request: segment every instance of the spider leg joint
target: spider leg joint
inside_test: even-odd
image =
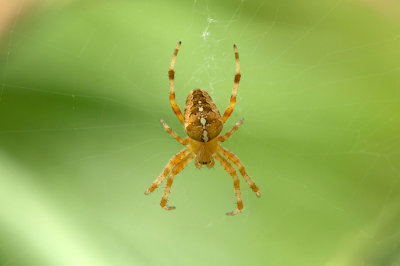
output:
[[[226,213],[227,216],[233,216],[241,212],[243,210],[236,209],[236,210],[229,212]]]

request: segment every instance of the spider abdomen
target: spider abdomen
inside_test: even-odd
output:
[[[187,98],[185,107],[184,116],[184,124],[185,130],[188,136],[193,139],[200,142],[207,142],[213,139],[219,135],[221,131],[223,126],[223,122],[220,114],[215,104],[207,92],[200,89],[196,89],[191,91]]]

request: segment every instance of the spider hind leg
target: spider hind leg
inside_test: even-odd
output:
[[[167,180],[166,185],[163,196],[159,205],[163,208],[167,210],[172,210],[176,208],[173,206],[166,206],[170,192],[170,190],[172,186],[174,178],[178,173],[182,171],[195,156],[195,154],[193,153],[188,153],[190,154],[186,157],[175,166],[172,170]]]
[[[191,152],[189,147],[187,147],[183,149],[178,153],[171,158],[168,163],[164,168],[162,172],[153,182],[150,186],[145,192],[146,196],[147,195],[154,191],[167,176],[173,167],[175,166]]]
[[[218,153],[217,154],[216,152],[215,157],[226,171],[232,176],[234,185],[236,199],[237,205],[237,209],[233,211],[226,213],[226,215],[231,216],[238,214],[243,209],[243,205],[241,196],[240,187],[240,182],[235,170],[231,164],[223,157]]]
[[[253,191],[255,192],[257,197],[261,197],[261,192],[260,192],[258,187],[255,183],[248,175],[243,164],[242,164],[240,160],[236,155],[220,145],[216,149],[220,152],[231,161],[238,167],[239,171],[242,175],[245,180]]]

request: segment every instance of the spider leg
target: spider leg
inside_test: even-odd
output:
[[[218,153],[215,153],[215,157],[226,171],[232,176],[235,190],[235,194],[237,203],[237,209],[231,212],[226,213],[226,215],[232,216],[238,213],[243,209],[243,205],[241,197],[240,186],[240,182],[235,170],[231,164],[223,157]]]
[[[194,162],[196,164],[194,165],[198,168],[201,168],[203,165],[199,163],[199,162],[196,158]]]
[[[239,126],[243,123],[244,118],[241,119],[226,133],[222,136],[220,136],[218,137],[218,141],[223,142],[227,140],[234,132],[238,130]]]
[[[161,174],[157,177],[150,186],[145,192],[146,196],[147,195],[154,191],[159,185],[167,176],[173,167],[176,165],[190,153],[191,153],[191,151],[190,147],[185,147],[185,148],[171,158],[168,163],[163,170]]]
[[[236,101],[236,97],[240,79],[241,76],[240,71],[240,66],[239,57],[236,44],[234,46],[236,70],[236,71],[232,93],[229,106],[227,108],[222,118],[224,124],[231,114],[233,112]]]
[[[176,208],[173,206],[166,206],[170,192],[171,187],[175,176],[185,168],[191,160],[195,157],[195,153],[190,153],[187,157],[180,161],[172,170],[172,171],[168,177],[166,184],[166,185],[163,196],[160,203],[161,207],[167,210],[172,210]]]
[[[187,145],[189,143],[189,139],[188,137],[184,139],[183,139],[169,127],[163,119],[160,119],[160,121],[164,127],[167,133],[171,135],[173,137],[180,143],[183,145]]]
[[[235,164],[238,168],[240,172],[248,184],[251,188],[256,194],[257,197],[261,197],[261,194],[258,187],[257,186],[254,182],[248,175],[243,164],[241,162],[239,158],[234,154],[227,149],[219,145],[218,144],[217,150],[220,152]]]
[[[181,45],[181,42],[178,42],[176,49],[175,49],[168,74],[169,74],[169,78],[170,96],[170,102],[173,110],[176,115],[182,124],[184,124],[184,118],[181,111],[179,107],[176,103],[175,98],[175,83],[174,79],[175,71],[174,72],[175,63],[178,52]]]

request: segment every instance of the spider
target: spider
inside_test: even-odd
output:
[[[190,161],[194,160],[195,166],[200,169],[204,164],[209,168],[214,167],[214,159],[216,159],[227,172],[232,176],[236,197],[237,209],[226,214],[231,216],[237,214],[243,209],[243,205],[241,197],[240,182],[237,173],[227,159],[233,162],[238,168],[245,180],[258,197],[262,196],[259,189],[252,179],[248,175],[243,165],[238,157],[227,149],[221,146],[218,142],[224,142],[236,131],[243,122],[243,118],[238,121],[226,134],[220,135],[224,124],[232,113],[235,105],[237,92],[241,75],[240,70],[239,55],[235,44],[234,47],[236,71],[232,93],[229,104],[222,117],[214,102],[206,91],[199,89],[195,89],[190,92],[187,98],[184,112],[184,116],[175,100],[175,91],[174,70],[176,59],[181,43],[179,41],[172,57],[169,71],[170,103],[175,114],[184,126],[187,137],[183,139],[168,126],[163,119],[159,119],[166,131],[180,143],[187,146],[171,158],[161,173],[144,193],[147,195],[154,191],[166,177],[167,178],[166,185],[163,196],[160,203],[161,207],[167,210],[172,210],[176,208],[172,206],[167,206],[167,202],[174,177],[186,167]]]

